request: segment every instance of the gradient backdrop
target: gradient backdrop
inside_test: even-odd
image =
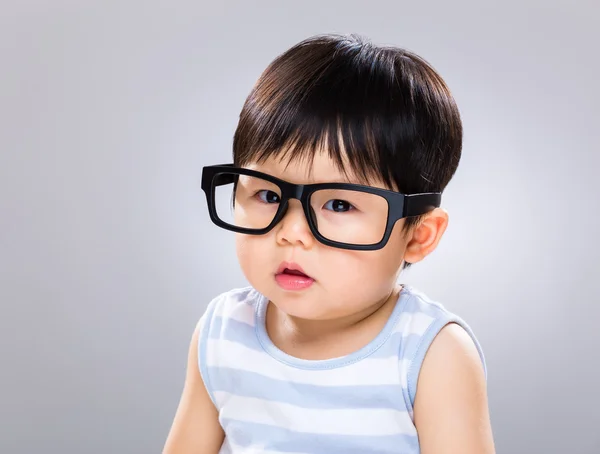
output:
[[[74,453],[160,453],[180,396],[189,338],[208,301],[223,290],[246,284],[235,259],[233,236],[211,225],[199,184],[202,165],[229,162],[233,131],[242,102],[262,70],[277,54],[310,35],[326,32],[357,32],[378,43],[404,46],[427,58],[447,80],[462,110],[465,129],[463,161],[444,198],[452,222],[437,252],[402,277],[464,317],[473,326],[488,356],[491,412],[498,453],[591,454],[600,452],[599,272],[600,203],[598,199],[600,119],[599,8],[598,1],[505,1],[496,7],[478,2],[325,1],[64,1],[3,1],[0,13],[0,450],[1,454]]]

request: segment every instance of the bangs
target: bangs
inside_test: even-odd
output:
[[[387,186],[392,186],[392,178],[390,172],[385,172],[385,166],[381,165],[373,132],[365,123],[358,125],[339,117],[320,120],[311,115],[302,115],[301,118],[294,117],[278,122],[274,128],[260,128],[252,135],[253,141],[238,155],[239,159],[236,165],[243,166],[255,163],[259,164],[269,159],[285,163],[287,167],[291,163],[307,164],[309,169],[316,155],[323,153],[331,159],[340,172],[350,181],[355,180],[359,183],[367,185],[375,181],[381,181]]]

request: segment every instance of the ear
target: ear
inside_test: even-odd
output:
[[[407,244],[404,259],[407,263],[415,263],[421,261],[428,255],[435,250],[445,231],[448,225],[449,217],[447,212],[443,209],[436,207],[433,211],[429,212],[419,224],[413,229],[411,237]]]

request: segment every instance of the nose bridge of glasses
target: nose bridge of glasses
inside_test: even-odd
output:
[[[295,199],[297,206],[303,214],[305,214],[305,210],[299,207],[305,204],[310,192],[310,188],[309,185],[286,183],[281,187],[282,191],[282,197],[284,200],[284,206],[281,215],[282,218],[288,214],[289,210],[294,203],[290,203],[291,199]],[[314,220],[314,212],[310,206],[309,209],[309,216]],[[310,220],[306,219],[304,220],[308,221]]]
[[[301,202],[306,193],[307,193],[307,189],[306,185],[298,184],[287,183],[282,186],[282,192],[283,198],[288,199],[295,199]]]

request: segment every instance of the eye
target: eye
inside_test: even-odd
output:
[[[257,192],[256,196],[263,202],[271,204],[280,202],[280,198],[278,194],[272,191],[268,190],[262,190]]]
[[[324,208],[328,210],[331,210],[335,212],[346,212],[354,209],[353,205],[346,201],[337,199],[333,199],[325,203]]]

